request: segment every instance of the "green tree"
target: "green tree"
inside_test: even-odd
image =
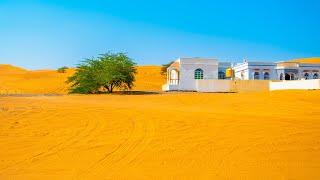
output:
[[[107,53],[103,54],[96,58],[87,59],[79,64],[74,75],[68,78],[68,83],[71,83],[70,93],[81,93],[85,94],[92,93],[100,93],[107,92],[112,93],[115,87],[122,90],[127,90],[131,89],[135,80],[136,69],[135,67],[136,63],[124,53]]]
[[[57,72],[61,73],[65,73],[68,68],[69,67],[64,66],[59,68],[58,67]]]
[[[174,61],[172,61],[166,64],[163,64],[161,68],[161,75],[166,75],[167,73],[167,69],[170,65],[174,63]]]

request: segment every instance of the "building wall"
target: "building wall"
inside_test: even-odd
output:
[[[199,92],[231,92],[232,86],[232,81],[230,80],[215,80],[211,79],[213,80],[197,80],[196,85],[196,90]]]
[[[239,64],[234,67],[235,77],[236,79],[247,80],[249,79],[249,73],[248,64],[246,63],[242,63],[244,64]]]
[[[231,88],[233,92],[249,92],[264,91],[268,91],[269,89],[269,80],[258,80],[260,81],[254,80],[234,80],[236,81],[232,81],[232,85]]]
[[[266,80],[262,80],[258,81],[254,80],[197,80],[196,85],[196,90],[199,92],[252,92],[265,91],[269,91],[269,82],[271,81]]]
[[[196,86],[196,90],[199,92],[251,92],[280,90],[297,89],[320,89],[320,79],[314,79],[310,80],[303,80],[283,81],[279,81],[275,82],[266,80],[262,80],[258,81],[254,80],[197,80]]]
[[[290,79],[288,80],[296,80],[300,79],[299,71],[298,67],[297,69],[289,68],[291,69],[288,68],[284,69],[276,69],[277,75],[276,79],[274,80],[281,80],[281,73],[283,75],[283,79],[282,80],[286,80],[285,77],[286,79],[286,74],[290,75]],[[291,76],[293,75],[294,77]]]
[[[288,81],[274,82],[270,82],[270,91],[277,90],[295,89],[320,89],[320,80],[318,79],[313,79],[311,80],[302,80]]]
[[[249,66],[249,79],[247,80],[254,80],[254,73],[257,72],[259,73],[259,79],[257,80],[265,80],[264,77],[264,75],[266,72],[269,73],[269,80],[272,80],[277,78],[277,76],[276,72],[274,68],[274,66],[260,66],[254,65],[256,66]]]
[[[192,91],[196,91],[196,81],[194,78],[194,74],[195,70],[199,68],[203,70],[203,78],[206,79],[218,79],[218,63],[216,60],[210,59],[193,59],[189,58],[191,59],[180,59],[180,80],[179,89],[182,90]]]
[[[305,73],[308,73],[309,75],[309,79],[313,79],[314,74],[317,74],[319,79],[320,77],[320,65],[318,64],[314,65],[316,64],[301,64],[299,70],[300,70],[299,73],[300,79],[305,79]]]
[[[238,64],[234,67],[235,74],[235,78],[237,79],[246,80],[254,80],[254,73],[257,72],[259,73],[259,80],[264,80],[264,73],[267,72],[269,73],[269,79],[275,79],[277,78],[277,74],[275,69],[275,65],[272,64],[274,63],[262,63],[264,62],[259,63],[255,62],[252,63],[248,62],[244,62],[246,63]]]

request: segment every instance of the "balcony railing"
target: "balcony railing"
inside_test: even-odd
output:
[[[178,85],[179,83],[179,79],[170,79],[169,84],[172,85]]]

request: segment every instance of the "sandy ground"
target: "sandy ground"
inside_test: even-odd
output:
[[[283,92],[243,93],[213,93],[209,94],[187,93],[180,93],[133,95],[87,95],[41,96],[0,97],[0,179],[162,179],[311,179],[320,179],[320,109],[318,105],[320,100],[320,91],[281,91]]]

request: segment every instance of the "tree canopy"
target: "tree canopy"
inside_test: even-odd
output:
[[[136,63],[124,53],[107,53],[103,54],[96,58],[87,59],[78,65],[75,73],[73,76],[69,77],[67,82],[71,84],[70,93],[81,93],[85,94],[94,93],[100,93],[107,92],[112,93],[115,87],[122,90],[127,90],[131,89],[135,80],[136,69],[135,67]]]
[[[58,67],[57,72],[61,73],[65,73],[68,68],[67,66],[64,66],[59,68]]]

